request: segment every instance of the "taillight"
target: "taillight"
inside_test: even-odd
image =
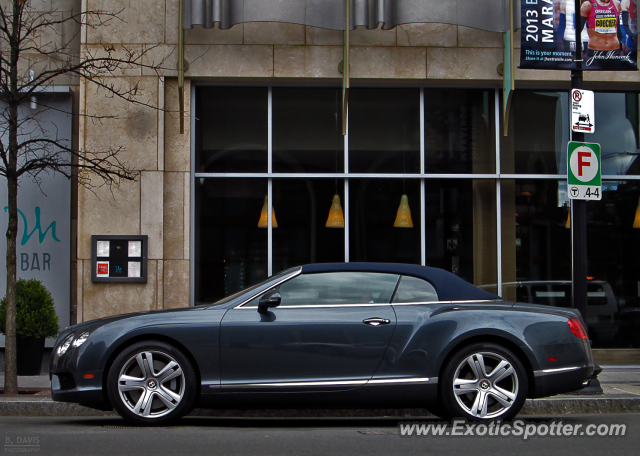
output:
[[[577,337],[581,339],[588,339],[588,337],[584,327],[581,322],[578,318],[570,318],[567,323],[573,334]]]

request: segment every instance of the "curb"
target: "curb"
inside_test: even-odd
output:
[[[587,397],[583,398],[560,398],[556,399],[552,398],[527,400],[520,414],[524,415],[569,414],[605,414],[628,413],[640,413],[640,397],[626,398],[610,398],[604,397],[598,398]]]
[[[272,409],[250,410],[224,409],[195,409],[187,416],[198,417],[241,418],[356,418],[389,417],[393,418],[426,417],[434,416],[425,408],[409,408],[407,409]],[[574,398],[538,399],[528,400],[519,415],[609,414],[618,413],[640,413],[640,398],[603,398]],[[54,402],[50,400],[30,401],[0,401],[0,416],[47,417],[118,417],[114,411],[106,412],[92,409],[70,403]]]

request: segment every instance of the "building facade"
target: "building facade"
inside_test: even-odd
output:
[[[78,322],[120,313],[181,307],[215,301],[289,267],[312,262],[373,261],[424,264],[452,271],[471,283],[511,299],[557,306],[571,306],[571,241],[566,178],[566,148],[569,137],[569,71],[515,70],[515,93],[508,119],[502,113],[503,34],[454,24],[422,23],[399,25],[390,29],[358,27],[350,33],[351,81],[347,119],[342,112],[343,31],[275,21],[238,23],[227,30],[197,26],[185,31],[185,71],[184,127],[181,133],[178,81],[179,0],[84,0],[76,6],[90,10],[120,11],[121,20],[82,28],[80,49],[114,53],[141,52],[148,67],[127,69],[109,76],[112,83],[136,89],[137,104],[109,97],[86,81],[71,81],[79,114],[118,116],[96,123],[81,115],[74,131],[80,148],[123,147],[120,158],[141,172],[138,179],[115,188],[78,189],[71,206],[77,219],[72,319]],[[640,77],[638,72],[585,72],[585,88],[596,91],[597,131],[589,140],[603,145],[603,200],[588,203],[588,321],[594,348],[640,348],[640,190],[639,133]],[[97,283],[92,280],[92,235],[148,235],[147,283]],[[336,227],[326,227],[335,194],[339,196],[344,222]],[[409,210],[412,223],[398,223],[399,211],[405,216]],[[268,207],[274,211],[269,224]]]

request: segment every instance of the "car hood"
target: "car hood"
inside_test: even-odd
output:
[[[66,328],[60,336],[81,330],[93,329],[117,321],[125,319],[147,315],[155,317],[162,314],[181,313],[185,312],[202,311],[208,308],[203,306],[199,307],[193,307],[172,309],[145,311],[109,316],[87,321]]]

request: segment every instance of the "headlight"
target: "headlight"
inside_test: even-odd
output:
[[[58,348],[57,351],[58,356],[60,356],[64,355],[70,346],[73,340],[74,336],[70,334],[63,342]]]
[[[73,345],[74,347],[78,347],[82,345],[87,339],[89,336],[89,332],[83,332],[73,341]]]

